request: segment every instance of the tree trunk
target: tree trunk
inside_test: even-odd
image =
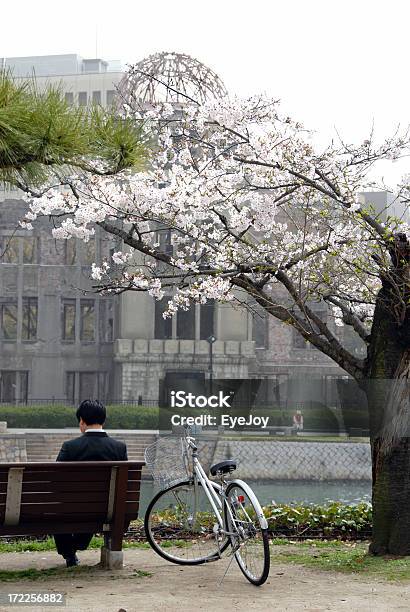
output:
[[[364,386],[368,400],[372,462],[372,472],[373,534],[369,552],[376,554],[410,555],[410,400],[409,396],[410,366],[410,349],[408,341],[408,317],[400,326],[394,316],[389,293],[385,286],[380,292],[376,307],[368,356],[368,370]]]

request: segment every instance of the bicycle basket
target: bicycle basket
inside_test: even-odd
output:
[[[185,447],[184,440],[179,437],[171,436],[167,437],[161,437],[154,443],[149,446],[145,449],[145,457],[146,467],[152,476],[155,482],[163,489],[167,488],[177,483],[187,479],[192,473],[189,463]]]

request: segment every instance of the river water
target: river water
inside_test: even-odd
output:
[[[253,489],[262,505],[268,504],[273,501],[277,504],[300,503],[324,504],[330,501],[338,501],[348,504],[355,504],[364,501],[371,501],[371,482],[350,480],[340,481],[277,481],[273,480],[263,481],[247,481]],[[157,491],[152,481],[145,480],[142,484],[139,515],[142,516],[149,502]]]

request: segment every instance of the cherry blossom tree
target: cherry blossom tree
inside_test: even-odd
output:
[[[410,372],[410,251],[408,217],[398,218],[385,211],[384,217],[363,201],[362,191],[376,186],[368,177],[380,160],[395,160],[409,151],[408,133],[398,133],[377,145],[373,134],[357,147],[340,141],[321,151],[313,146],[311,132],[281,112],[278,102],[259,95],[245,100],[226,98],[202,104],[187,97],[181,102],[152,105],[125,104],[125,111],[152,139],[153,154],[148,168],[141,174],[125,171],[115,178],[85,173],[66,178],[67,188],[50,190],[30,202],[30,210],[24,222],[29,225],[39,215],[56,215],[55,237],[68,240],[75,236],[87,241],[97,225],[117,239],[120,246],[112,258],[92,267],[96,292],[146,291],[156,299],[171,294],[165,317],[196,302],[203,303],[212,299],[251,309],[252,303],[289,326],[353,377],[368,397],[373,468],[374,533],[371,548],[372,553],[410,554],[410,444],[408,434],[410,406],[407,382]],[[324,322],[318,314],[314,303],[326,303],[337,324],[349,325],[367,349],[364,359],[346,349],[330,321]],[[405,179],[399,193],[401,203],[407,207],[410,184]],[[166,231],[172,248],[163,249],[160,235]]]

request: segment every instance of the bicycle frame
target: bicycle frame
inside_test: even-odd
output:
[[[238,533],[228,532],[225,528],[226,524],[234,525],[235,521],[223,485],[210,480],[206,474],[199,460],[196,446],[194,438],[187,435],[184,439],[187,454],[189,449],[192,451],[193,476],[195,491],[195,507],[196,505],[198,481],[200,483],[211,505],[218,522],[219,527],[224,535],[234,536]],[[258,507],[259,503],[255,495],[245,482],[236,479],[229,482],[238,483],[246,490],[248,495],[252,502]],[[267,529],[268,525],[267,521],[262,511],[258,515],[263,529]],[[229,522],[224,520],[226,510],[229,514]],[[215,490],[215,485],[218,489],[218,494]],[[196,513],[196,506],[193,513]],[[222,480],[223,484],[226,481]]]

